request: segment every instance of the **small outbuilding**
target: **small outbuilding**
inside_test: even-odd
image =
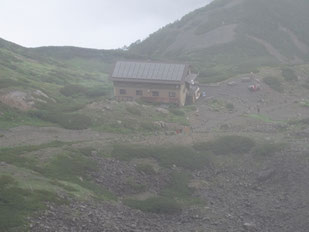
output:
[[[185,64],[164,63],[146,62],[120,61],[115,64],[111,79],[114,85],[114,96],[119,101],[133,101],[137,99],[141,99],[148,102],[156,103],[177,104],[181,106],[185,105],[187,101],[193,103],[200,97],[200,90],[195,81],[197,74],[193,73],[190,66]]]

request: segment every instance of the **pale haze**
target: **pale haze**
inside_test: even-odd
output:
[[[67,46],[65,45],[93,48],[106,49],[120,48],[125,45],[129,45],[139,39],[144,39],[150,34],[169,23],[173,22],[188,13],[196,9],[206,5],[212,0],[147,0],[73,0],[29,0],[25,1],[17,0],[0,0],[1,5],[0,12],[0,37],[27,47],[50,46]]]

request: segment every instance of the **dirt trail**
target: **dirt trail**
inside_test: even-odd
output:
[[[246,115],[254,114],[259,115],[268,120],[279,123],[292,119],[302,118],[309,114],[308,109],[299,106],[296,102],[303,98],[309,97],[309,95],[305,96],[300,92],[293,92],[293,94],[285,93],[280,93],[273,90],[265,84],[261,83],[261,90],[256,92],[252,92],[248,90],[248,86],[253,82],[242,82],[239,78],[232,81],[220,83],[218,86],[203,86],[201,90],[206,92],[206,97],[201,98],[197,103],[198,113],[194,114],[190,119],[190,123],[196,132],[210,132],[219,128],[223,125],[240,125],[245,126]],[[218,101],[222,103],[221,108],[217,110],[212,107],[214,101]],[[229,111],[226,107],[228,103],[233,104],[233,110]]]
[[[78,131],[68,130],[60,128],[54,127],[45,127],[23,126],[18,127],[7,130],[1,132],[2,136],[0,139],[0,147],[8,147],[26,145],[38,145],[54,141],[71,142],[85,141],[100,140],[110,140],[116,136],[108,133],[95,132],[91,130],[84,130]]]

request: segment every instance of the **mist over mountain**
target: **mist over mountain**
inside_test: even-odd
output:
[[[308,232],[309,224],[309,52],[309,0],[214,0],[211,4],[192,13],[152,34],[146,40],[132,44],[128,49],[103,50],[74,47],[50,47],[26,48],[0,38],[0,230],[9,232],[26,231],[36,232],[105,231],[119,232],[128,231],[166,232],[211,231],[235,231]],[[114,64],[119,60],[185,62],[191,64],[194,71],[200,72],[199,77],[201,97],[194,103],[179,107],[175,104],[154,104],[138,99],[134,101],[119,101],[115,98],[118,84],[122,93],[132,92],[133,94],[163,98],[163,92],[172,99],[186,89],[175,85],[156,82],[148,86],[142,80],[133,84],[118,82],[114,87],[110,77]],[[137,73],[133,68],[123,68],[123,73]],[[150,73],[157,76],[164,69],[153,69]]]
[[[229,76],[241,73],[245,73],[257,71],[257,67],[268,66],[302,64],[309,61],[309,13],[309,2],[305,0],[232,0],[215,0],[212,3],[185,16],[180,20],[170,24],[149,36],[146,40],[132,44],[129,49],[132,53],[145,55],[151,58],[185,61],[195,64],[202,75],[211,79],[225,79]]]

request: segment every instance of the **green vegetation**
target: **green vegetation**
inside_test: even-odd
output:
[[[60,147],[68,143],[58,142],[60,141],[55,141],[50,143],[39,145],[24,146],[9,148],[1,148],[0,151],[0,161],[20,167],[23,167],[31,169],[35,169],[37,161],[37,160],[34,159],[30,157],[24,156],[24,154],[46,148],[55,147]]]
[[[107,89],[106,86],[105,86],[87,87],[83,86],[74,84],[69,84],[71,85],[67,85],[60,89],[60,93],[65,96],[68,97],[80,96],[93,97],[98,97],[110,95],[110,89]]]
[[[257,144],[253,150],[253,153],[258,156],[264,156],[262,157],[270,156],[276,153],[281,151],[285,148],[285,144],[279,143],[264,142],[262,143]]]
[[[166,167],[171,167],[174,165],[190,170],[195,170],[203,168],[209,164],[208,153],[200,153],[189,147],[185,146],[152,146],[128,145],[122,145],[118,144],[113,146],[113,150],[111,155],[117,159],[129,161],[135,158],[152,158],[158,161],[161,166]]]
[[[39,160],[31,156],[31,152],[53,147],[60,147],[64,145],[70,145],[70,143],[64,143],[56,141],[51,143],[34,146],[26,146],[10,148],[2,148],[0,151],[0,161],[19,167],[29,169],[46,178],[52,180],[54,184],[59,186],[60,181],[71,183],[78,185],[93,192],[93,196],[106,199],[114,199],[114,196],[102,187],[91,181],[89,173],[98,171],[98,164],[90,158],[81,153],[77,153],[73,150],[58,155],[50,160],[45,161],[46,163],[39,163]],[[68,187],[71,192],[72,188],[69,184]]]
[[[210,105],[211,110],[217,112],[221,111],[228,107],[227,104],[226,105],[223,101],[216,99],[212,99]],[[230,105],[229,107],[231,107]]]
[[[194,192],[193,189],[192,189],[188,187],[190,179],[192,178],[190,174],[186,171],[174,171],[171,175],[169,182],[166,188],[161,191],[160,195],[166,197],[177,199],[184,201],[189,200]]]
[[[228,103],[227,102],[226,107],[229,111],[233,111],[235,107],[234,107],[233,103]]]
[[[130,145],[114,145],[111,156],[118,159],[128,161],[141,158],[143,159],[148,158],[156,160],[161,167],[161,168],[174,169],[169,175],[167,184],[158,194],[158,196],[143,200],[130,199],[125,201],[124,203],[133,208],[139,209],[143,211],[157,213],[163,213],[170,214],[179,212],[185,205],[202,204],[200,199],[193,197],[194,190],[188,186],[192,177],[189,171],[198,170],[209,166],[209,161],[208,152],[198,152],[187,146],[152,146]],[[140,172],[146,173],[148,175],[156,175],[156,172],[152,166],[148,164],[141,164],[136,166],[136,169]],[[143,190],[140,185],[136,190]]]
[[[141,116],[142,114],[141,110],[136,106],[127,106],[126,109],[128,112],[134,115]]]
[[[142,211],[155,213],[162,214],[170,214],[179,213],[185,205],[190,204],[188,205],[195,204],[200,204],[202,200],[191,197],[195,190],[188,187],[189,182],[191,177],[187,172],[181,171],[174,171],[171,175],[167,187],[162,190],[156,197],[152,197],[145,200],[140,200],[128,199],[123,202],[130,207],[142,210]]]
[[[280,143],[275,143],[267,141],[257,142],[247,137],[231,135],[232,136],[227,136],[219,137],[211,141],[205,142],[196,143],[194,146],[195,149],[199,151],[205,151],[212,152],[217,155],[241,154],[251,153],[257,156],[263,157],[270,156],[277,152],[279,152],[286,148],[286,144]]]
[[[19,187],[18,182],[14,180],[11,176],[2,175],[0,178],[0,220],[1,230],[6,231],[26,231],[26,217],[30,215],[37,210],[44,209],[46,202],[61,203],[65,203],[65,201],[61,199],[54,193],[42,190],[27,190]]]
[[[309,101],[303,101],[299,104],[304,107],[309,108]]]
[[[172,214],[179,213],[181,210],[181,205],[175,200],[169,198],[161,197],[152,197],[154,198],[149,198],[145,200],[137,200],[129,199],[124,201],[124,203],[128,206],[132,208],[134,208],[147,212],[162,214]]]
[[[283,68],[282,71],[282,75],[286,81],[290,82],[295,81],[299,80],[298,79],[298,78],[294,70],[290,68]]]
[[[309,125],[309,118],[305,118],[305,119],[300,120],[301,123]]]
[[[155,175],[156,173],[156,172],[152,165],[148,164],[139,164],[136,166],[136,170],[139,172],[144,173],[151,176],[151,175]]]
[[[247,116],[247,117],[259,120],[266,123],[272,123],[277,122],[264,115],[260,114],[249,114],[245,116]]]
[[[134,54],[142,54],[154,59],[177,60],[183,62],[188,62],[194,65],[196,71],[200,73],[199,78],[202,83],[219,82],[225,80],[233,76],[259,71],[260,67],[266,66],[270,67],[275,66],[279,67],[282,63],[293,62],[296,57],[307,63],[309,58],[295,42],[293,36],[298,39],[307,46],[309,45],[309,29],[308,25],[300,22],[304,22],[309,21],[308,13],[309,7],[308,1],[300,0],[293,1],[283,0],[278,4],[276,0],[243,1],[230,6],[231,2],[228,0],[216,0],[207,6],[190,13],[180,20],[166,26],[151,35],[145,40],[131,45],[129,51]],[[294,80],[295,78],[291,71],[284,69],[282,74],[287,76],[287,80]],[[269,50],[270,45],[278,55],[274,55]],[[218,43],[222,38],[226,38],[226,42]],[[191,41],[185,39],[189,37],[194,37],[195,39]]]
[[[89,128],[92,124],[91,118],[85,115],[74,113],[75,114],[69,113],[52,112],[42,111],[36,111],[32,112],[32,116],[34,116],[42,120],[58,124],[62,127],[68,129],[76,130],[80,130]]]
[[[185,112],[180,109],[172,107],[172,108],[169,109],[169,111],[175,115],[180,116],[184,116],[185,114]]]
[[[269,77],[265,77],[263,80],[269,87],[278,92],[283,92],[283,90],[284,90],[280,80],[278,80],[280,79],[274,76],[268,76]]]
[[[45,167],[40,169],[39,171],[42,175],[51,179],[65,181],[77,184],[86,189],[91,190],[95,195],[93,196],[103,199],[115,199],[113,195],[101,186],[93,182],[89,174],[97,171],[99,167],[96,162],[85,156],[77,153],[72,154],[68,153],[64,153],[66,154],[61,154],[56,157],[48,163]]]
[[[250,152],[252,148],[253,148],[255,144],[254,140],[251,139],[246,137],[234,135],[228,135],[230,136],[225,136],[217,138],[211,141],[198,143],[194,145],[194,148],[199,151],[208,151],[212,152],[217,155],[239,154],[244,154]]]

